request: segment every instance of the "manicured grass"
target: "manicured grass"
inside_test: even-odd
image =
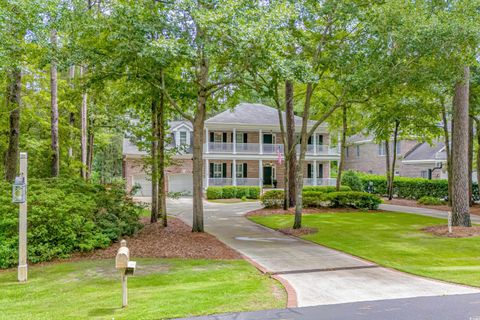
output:
[[[318,233],[303,236],[302,238],[370,260],[382,265],[418,275],[480,287],[480,237],[466,238],[449,238],[433,236],[419,230],[426,226],[446,224],[445,220],[417,215],[401,213],[360,213],[309,214],[303,216],[303,226],[318,228]],[[293,215],[273,215],[271,216],[251,216],[251,220],[274,229],[291,227],[293,223]]]
[[[103,260],[61,263],[42,266],[34,266],[30,268],[28,284],[17,284],[15,271],[0,272],[0,319],[113,319],[160,319],[226,312],[285,307],[285,294],[283,288],[275,281],[261,274],[247,262],[241,260],[229,261],[207,260],[153,259],[138,259],[137,264],[138,268],[136,274],[128,279],[129,293],[129,306],[125,309],[121,309],[121,285],[118,272],[114,269],[114,260]]]

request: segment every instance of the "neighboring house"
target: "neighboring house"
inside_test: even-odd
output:
[[[434,178],[446,178],[445,174],[446,160],[444,149],[444,143],[435,141],[431,147],[428,143],[420,142],[413,140],[399,140],[396,145],[397,157],[395,172],[396,176]],[[345,160],[345,169],[358,171],[373,174],[385,175],[386,167],[386,157],[385,143],[376,143],[372,137],[361,135],[356,135],[348,138]],[[393,141],[389,152],[393,155]],[[436,168],[441,166],[442,168]]]
[[[276,183],[278,188],[283,188],[284,171],[283,156],[284,148],[281,136],[277,109],[258,104],[241,103],[232,110],[227,110],[205,121],[205,128],[203,152],[204,166],[204,187],[213,186],[225,186],[229,185],[271,187]],[[330,179],[330,162],[339,160],[338,149],[330,147],[330,137],[326,124],[318,127],[314,134],[309,138],[305,165],[304,180],[305,185],[335,185],[335,179]],[[127,181],[127,187],[131,188],[136,182],[142,186],[142,195],[147,196],[151,193],[148,174],[143,165],[141,159],[146,153],[139,152],[126,138],[124,145],[124,176]],[[177,192],[192,193],[192,156],[189,152],[173,156],[174,163],[166,169],[168,191]],[[182,121],[170,125],[175,147],[184,144],[191,148],[192,127],[188,122]],[[302,119],[295,116],[296,133],[300,131]],[[315,122],[311,120],[307,126],[311,128]]]

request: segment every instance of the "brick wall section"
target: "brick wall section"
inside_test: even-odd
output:
[[[345,169],[350,170],[354,170],[362,172],[385,175],[386,161],[385,156],[380,156],[378,153],[378,144],[370,143],[363,144],[360,144],[360,156],[357,158],[356,145],[349,145],[349,156],[345,161]],[[401,162],[405,154],[413,148],[417,143],[417,141],[409,140],[401,140],[401,154],[397,157],[396,170],[400,176],[413,177],[421,177],[421,172],[427,169],[424,167],[404,164]],[[440,172],[434,172],[434,177],[440,177]]]

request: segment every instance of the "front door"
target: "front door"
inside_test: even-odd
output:
[[[266,167],[263,167],[263,185],[272,185],[272,167],[268,166],[264,166]]]

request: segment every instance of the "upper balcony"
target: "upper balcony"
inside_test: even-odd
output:
[[[284,153],[284,144],[250,143],[236,143],[236,144],[229,142],[210,142],[204,144],[204,153],[223,154],[273,154],[277,155],[279,153],[283,155]],[[328,145],[316,145],[308,144],[306,155],[339,155],[338,148],[333,148]],[[298,144],[296,148],[297,153],[301,152]]]

